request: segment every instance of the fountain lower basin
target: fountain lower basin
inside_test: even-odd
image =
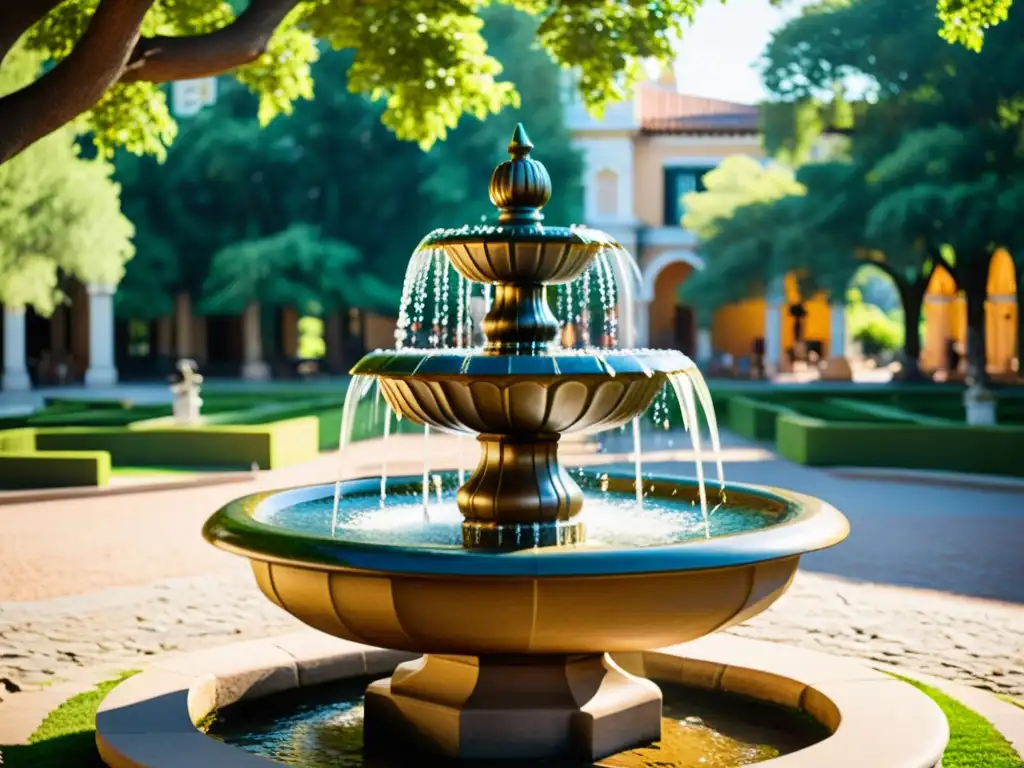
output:
[[[568,761],[545,763],[545,768],[738,768],[803,750],[829,736],[829,731],[806,713],[740,696],[659,680],[664,697],[661,741],[602,759],[597,764]],[[364,753],[364,691],[371,680],[361,677],[292,691],[259,700],[239,703],[218,711],[208,734],[217,739],[283,765],[307,768],[404,768],[410,764],[408,755],[367,757]],[[490,768],[536,768],[537,764],[505,761],[485,763]],[[458,762],[438,762],[439,768],[456,768]]]
[[[657,739],[660,732],[661,694],[654,684],[623,671],[606,654],[667,646],[695,639],[753,617],[771,605],[788,587],[803,553],[833,545],[847,536],[847,520],[828,504],[797,493],[727,484],[726,501],[710,518],[733,522],[707,539],[692,523],[699,512],[697,483],[668,478],[645,478],[645,505],[664,513],[653,517],[670,528],[674,513],[678,524],[670,536],[661,528],[648,544],[617,542],[613,523],[602,535],[600,519],[591,519],[595,535],[584,544],[491,552],[458,547],[453,522],[426,523],[423,541],[408,540],[406,528],[387,534],[387,506],[366,518],[385,522],[384,531],[350,531],[351,513],[380,502],[380,478],[343,482],[340,526],[310,529],[311,505],[326,508],[334,485],[255,495],[233,502],[213,516],[203,530],[208,541],[250,559],[260,589],[272,601],[313,628],[355,642],[428,654],[398,667],[392,678],[372,684],[367,692],[367,730],[381,735],[381,743],[415,736],[423,748],[454,757],[490,757],[511,754],[527,759],[562,757],[593,759]],[[596,499],[626,499],[634,495],[633,478],[584,471],[577,480]],[[396,477],[387,483],[388,499],[423,493],[420,479]],[[457,480],[443,475],[439,514],[448,506]],[[626,514],[623,523],[635,538],[641,526]]]

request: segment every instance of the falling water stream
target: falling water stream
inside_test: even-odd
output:
[[[642,469],[642,456],[640,415],[632,419],[633,450],[634,458],[635,477],[634,482],[636,494],[637,508],[642,510],[643,502]]]
[[[561,329],[575,328],[574,339],[582,342],[580,353],[592,355],[610,376],[616,375],[605,355],[626,354],[635,344],[635,338],[620,338],[619,317],[633,309],[633,286],[642,279],[638,264],[628,251],[602,233],[582,227],[571,228],[585,242],[595,242],[604,246],[581,277],[574,282],[557,286],[554,310]],[[455,272],[443,249],[426,244],[426,238],[416,248],[404,276],[400,310],[395,333],[396,349],[423,349],[428,355],[451,349],[467,350],[463,368],[473,359],[474,328],[476,324],[470,309],[476,284]],[[706,493],[699,411],[704,411],[721,499],[724,503],[724,473],[717,420],[710,391],[700,372],[694,368],[668,376],[668,383],[677,399],[684,428],[689,434],[694,456],[706,536],[710,531],[708,500]],[[343,404],[338,447],[343,454],[351,441],[359,403],[376,380],[370,376],[354,376]],[[637,509],[644,505],[641,429],[639,416],[632,421],[633,455]],[[428,523],[431,483],[429,455],[431,431],[429,426],[424,429],[422,489],[423,517]],[[457,462],[459,484],[466,482],[465,436],[459,435]],[[654,421],[668,425],[669,419],[664,395],[659,395],[654,404]],[[387,499],[388,458],[386,449],[381,474],[380,503],[383,508]],[[343,487],[340,479],[335,483],[332,531],[336,528]],[[393,411],[384,399],[383,437],[386,442],[391,434]],[[481,287],[485,315],[491,304],[492,286],[484,283]],[[371,417],[377,423],[382,393],[378,384]],[[482,226],[464,229],[489,233],[494,228]],[[595,297],[601,312],[592,312]],[[610,351],[621,346],[624,351]]]
[[[387,444],[390,433],[392,412],[390,406],[385,406],[385,418],[383,436],[383,440],[384,448],[381,474],[380,495],[380,504],[383,509],[386,503],[386,492],[388,473],[388,461],[389,457],[387,449]]]
[[[423,455],[423,475],[422,483],[423,505],[423,514],[425,522],[429,522],[429,493],[430,489],[429,480],[430,465],[429,458],[429,447],[430,429],[429,425],[424,425]]]

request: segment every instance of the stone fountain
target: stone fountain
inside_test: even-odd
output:
[[[371,353],[356,365],[353,375],[375,377],[388,406],[397,414],[439,432],[475,435],[480,445],[480,464],[459,488],[447,480],[462,522],[447,526],[413,502],[402,507],[404,523],[392,530],[368,524],[390,513],[364,503],[379,483],[401,498],[412,499],[410,478],[360,480],[253,496],[227,506],[208,521],[203,534],[215,545],[248,557],[265,596],[310,626],[350,641],[425,654],[368,687],[365,699],[365,746],[368,751],[416,747],[452,758],[596,759],[660,738],[662,696],[658,685],[621,669],[609,656],[690,641],[753,617],[773,603],[788,587],[803,553],[837,544],[849,533],[846,518],[822,501],[774,489],[726,485],[718,509],[708,516],[704,483],[670,478],[645,478],[567,471],[558,460],[562,435],[609,430],[631,422],[670,383],[692,407],[695,366],[674,350],[565,350],[558,345],[559,326],[547,300],[547,287],[579,279],[611,241],[588,230],[545,226],[541,210],[551,196],[551,180],[520,125],[509,146],[510,158],[491,175],[490,198],[499,211],[497,226],[437,231],[423,245],[441,251],[464,279],[494,287],[482,326],[487,342],[477,349],[400,349]],[[636,532],[655,518],[668,534],[646,540]]]

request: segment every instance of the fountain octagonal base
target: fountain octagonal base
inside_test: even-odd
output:
[[[391,678],[374,682],[366,691],[364,739],[367,751],[385,752],[400,744],[405,755],[413,744],[419,751],[463,759],[576,759],[590,761],[660,739],[662,696],[657,684],[624,671],[606,655],[477,657],[430,655],[400,665]]]

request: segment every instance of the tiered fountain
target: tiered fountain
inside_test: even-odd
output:
[[[493,297],[482,325],[487,342],[480,348],[399,349],[367,355],[352,373],[375,378],[392,411],[436,431],[476,435],[482,450],[478,467],[459,488],[451,472],[440,477],[437,502],[411,477],[387,480],[387,503],[378,508],[379,477],[255,496],[231,504],[209,520],[204,533],[212,543],[250,558],[260,588],[271,600],[314,628],[353,641],[426,654],[369,686],[365,699],[365,740],[369,752],[400,743],[458,758],[595,759],[660,738],[662,696],[657,684],[624,672],[607,653],[636,651],[688,641],[741,622],[763,611],[787,589],[803,553],[839,543],[849,532],[844,516],[821,501],[783,491],[728,485],[709,518],[702,481],[645,478],[567,471],[559,464],[558,447],[562,434],[611,430],[644,412],[667,383],[676,388],[692,433],[698,432],[693,390],[707,411],[711,402],[691,360],[675,350],[565,350],[555,341],[560,329],[546,299],[547,285],[574,282],[607,250],[610,239],[586,230],[543,226],[540,210],[551,197],[550,180],[520,125],[508,149],[512,157],[494,170],[489,193],[500,214],[496,227],[441,231],[430,236],[423,246],[441,250],[463,279],[493,286]]]

